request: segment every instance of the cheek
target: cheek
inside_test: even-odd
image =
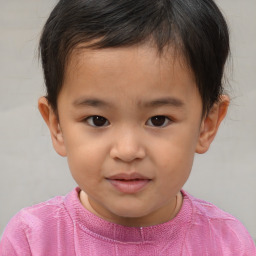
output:
[[[186,181],[189,176],[190,172],[192,168],[194,157],[196,144],[195,133],[191,131],[187,132],[189,131],[183,132],[181,128],[179,131],[171,136],[167,137],[159,144],[157,144],[162,146],[155,146],[155,155],[158,156],[154,158],[157,167],[160,171],[159,174],[163,180],[163,182],[170,183],[170,182],[175,186],[179,184],[183,185]]]
[[[184,185],[188,179],[191,171],[193,162],[194,156],[193,154],[188,154],[184,153],[184,151],[177,148],[172,148],[172,150],[159,152],[160,157],[157,164],[158,170],[159,168],[158,175],[158,180],[160,181],[158,184],[158,190],[164,199],[165,198],[177,193]]]
[[[170,181],[173,183],[177,183],[180,181],[185,181],[188,177],[192,168],[194,157],[194,153],[190,151],[184,150],[180,148],[176,147],[169,147],[168,149],[159,151],[159,157],[157,160],[157,166],[160,171],[161,172],[159,172],[162,177],[166,177],[168,181]]]
[[[183,131],[182,128],[177,132],[175,134],[174,132],[169,136],[165,136],[160,142],[156,143],[155,144],[155,153],[158,157],[156,158],[161,159],[162,164],[167,166],[172,163],[176,165],[181,165],[188,163],[189,166],[192,163],[194,156],[196,146],[197,138],[196,132],[192,131]]]
[[[93,162],[93,159],[101,156],[103,151],[105,150],[106,152],[106,147],[107,143],[105,139],[98,135],[94,133],[87,130],[89,128],[85,128],[83,124],[77,123],[79,124],[74,125],[65,131],[64,135],[64,139],[68,158],[76,159],[79,162],[87,159],[91,159]]]
[[[67,147],[67,158],[70,170],[74,178],[78,183],[80,179],[81,180],[86,180],[92,182],[96,180],[98,176],[99,177],[102,170],[101,168],[105,160],[106,156],[106,149],[102,145],[102,141],[100,142],[97,140],[93,140],[88,137],[84,138],[80,136],[78,137],[72,137],[72,141],[67,141],[66,145]]]

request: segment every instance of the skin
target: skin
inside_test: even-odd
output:
[[[170,48],[161,58],[154,47],[146,45],[140,45],[127,48],[73,51],[67,66],[63,86],[58,96],[58,118],[44,96],[39,99],[39,109],[50,130],[53,145],[58,154],[67,158],[71,174],[81,189],[80,198],[82,205],[93,213],[108,221],[128,226],[148,226],[163,223],[176,216],[182,204],[181,189],[189,177],[195,153],[202,153],[206,152],[215,136],[219,126],[226,114],[229,102],[228,97],[223,95],[220,101],[214,105],[206,117],[202,117],[202,101],[195,83],[194,75],[184,63],[181,56],[174,57]],[[124,193],[116,189],[108,180],[113,174],[139,174],[150,180],[142,189],[134,193]],[[95,127],[95,121],[91,116],[102,116],[104,126]],[[154,116],[161,116],[162,123],[156,123]]]

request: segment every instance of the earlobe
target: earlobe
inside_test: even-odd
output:
[[[38,101],[38,108],[42,116],[48,127],[50,132],[53,145],[54,148],[57,153],[62,156],[66,156],[66,151],[63,136],[59,122],[58,118],[56,114],[53,110],[45,97],[41,97]]]
[[[219,126],[226,115],[230,101],[228,96],[226,95],[222,95],[219,101],[220,102],[215,103],[207,115],[201,123],[200,132],[196,149],[196,153],[202,154],[206,152],[209,148],[213,140],[217,133]]]

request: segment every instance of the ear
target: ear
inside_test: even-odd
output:
[[[226,115],[230,101],[228,96],[226,95],[222,95],[218,103],[215,103],[207,115],[203,120],[201,124],[199,137],[196,149],[196,153],[202,154],[206,152],[209,149],[210,145],[214,138],[217,133],[220,124]]]
[[[50,132],[53,145],[54,148],[57,153],[62,156],[66,156],[66,151],[62,132],[60,126],[58,116],[49,104],[48,100],[44,97],[40,97],[38,101],[38,108],[42,116],[48,127]]]

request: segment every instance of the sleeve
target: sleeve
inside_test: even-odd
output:
[[[218,230],[220,231],[215,233],[215,240],[218,241],[218,245],[221,249],[222,248],[220,256],[221,255],[225,255],[248,256],[256,256],[256,248],[254,242],[252,238],[243,224],[238,220],[234,218],[232,219],[234,220],[226,220],[228,221],[218,223]],[[214,230],[212,227],[212,231]]]
[[[25,226],[22,220],[21,214],[19,213],[11,219],[6,228],[1,239],[0,244],[0,256],[31,256],[30,246],[29,245]]]
[[[256,256],[256,250],[254,242],[244,225],[237,219],[231,215],[221,210],[212,204],[197,199],[193,201],[194,205],[194,216],[186,236],[184,249],[185,253],[184,255],[194,255],[191,251],[198,250],[195,255],[215,255],[217,256],[221,255],[226,256]]]
[[[240,235],[238,236],[237,234],[237,239],[241,249],[239,250],[240,254],[238,255],[245,256],[256,256],[256,247],[254,242],[252,238],[245,227],[240,223],[240,227],[239,232],[240,230]]]

